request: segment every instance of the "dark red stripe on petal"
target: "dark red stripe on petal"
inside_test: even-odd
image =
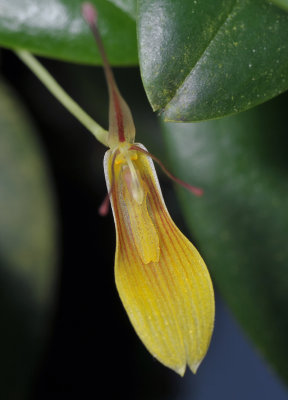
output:
[[[124,126],[123,115],[121,106],[119,101],[119,97],[115,89],[112,90],[113,102],[114,102],[116,118],[117,122],[118,136],[120,142],[124,142],[125,141]]]

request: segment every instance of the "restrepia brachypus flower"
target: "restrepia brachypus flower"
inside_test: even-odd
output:
[[[131,322],[140,338],[152,355],[165,365],[183,376],[187,364],[195,374],[208,348],[214,324],[214,298],[213,289],[209,274],[204,262],[196,249],[174,224],[166,208],[151,156],[142,144],[134,143],[135,129],[130,110],[119,92],[105,53],[96,23],[96,12],[88,2],[83,7],[83,14],[93,32],[102,57],[109,91],[110,102],[109,109],[109,132],[107,142],[110,149],[106,152],[104,160],[105,175],[109,196],[100,211],[105,215],[110,198],[115,223],[117,239],[115,261],[115,275],[118,292]],[[190,187],[191,190],[197,193],[197,188]]]

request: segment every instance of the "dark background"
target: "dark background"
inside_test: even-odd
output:
[[[98,208],[106,194],[102,162],[105,149],[58,103],[24,65],[10,52],[2,51],[1,71],[5,78],[13,87],[25,105],[41,135],[40,139],[45,150],[54,186],[59,226],[59,273],[51,332],[34,377],[31,400],[82,398],[95,398],[152,399],[199,400],[222,399],[232,400],[273,399],[281,400],[288,398],[286,390],[262,360],[231,317],[218,295],[216,299],[216,324],[211,346],[195,378],[190,371],[182,379],[152,358],[135,334],[122,306],[115,287],[113,266],[114,262],[115,236],[112,214],[102,219],[98,214]],[[49,70],[61,84],[97,122],[107,128],[108,98],[103,74],[100,68],[85,67],[48,60],[42,60]],[[157,117],[153,115],[142,87],[139,70],[135,68],[115,70],[117,80],[124,96],[132,110],[137,128],[137,141],[145,143],[149,150],[165,161],[165,153],[163,149]],[[173,218],[188,236],[185,224],[181,217],[171,183],[160,173],[164,195]]]

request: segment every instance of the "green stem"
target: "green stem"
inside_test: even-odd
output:
[[[108,132],[105,130],[90,117],[63,89],[52,76],[38,60],[30,53],[26,51],[22,50],[18,50],[14,52],[32,71],[46,87],[58,100],[62,105],[84,125],[95,137],[98,141],[107,146],[107,136]]]

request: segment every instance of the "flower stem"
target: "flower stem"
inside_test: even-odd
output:
[[[65,91],[45,68],[32,54],[26,51],[22,50],[16,50],[15,53],[22,61],[39,79],[46,87],[57,99],[61,104],[91,132],[98,141],[107,147],[107,136],[108,132],[105,130],[98,124],[75,102]]]

